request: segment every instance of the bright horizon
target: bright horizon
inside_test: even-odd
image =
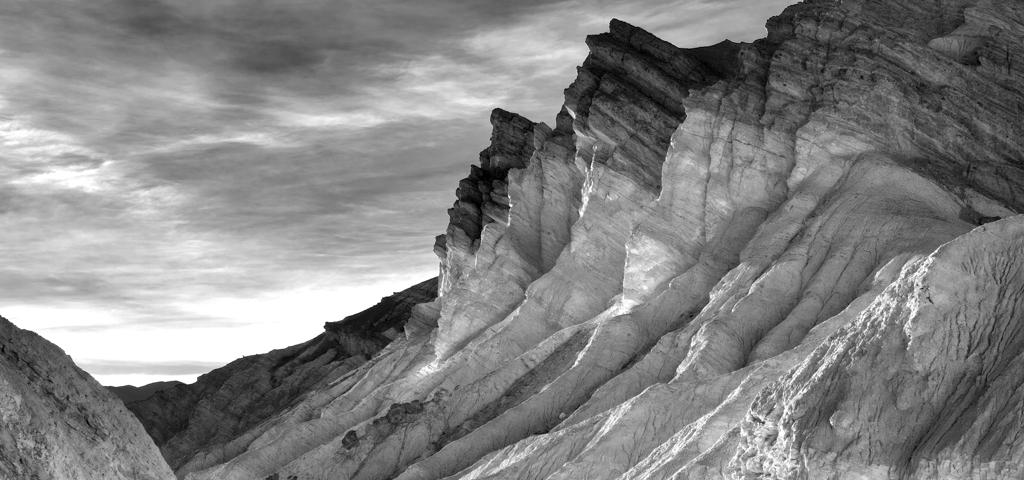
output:
[[[316,0],[245,2],[238,0],[121,0],[95,1],[17,0],[0,7],[0,175],[2,202],[0,315],[53,341],[105,386],[142,385],[157,381],[194,381],[199,375],[238,358],[304,342],[321,333],[323,324],[366,309],[384,297],[438,274],[432,238],[444,232],[457,185],[488,143],[490,110],[502,108],[551,125],[578,65],[586,58],[585,35],[606,32],[612,17],[631,23],[683,48],[710,45],[724,40],[751,41],[764,36],[764,20],[793,1],[553,1],[460,3],[450,0],[425,4],[386,0],[361,4]]]

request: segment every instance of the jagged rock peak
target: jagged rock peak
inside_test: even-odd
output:
[[[434,250],[442,262],[447,261],[448,248],[460,249],[464,254],[471,253],[476,247],[475,242],[479,240],[483,225],[497,221],[506,224],[509,204],[506,181],[508,169],[523,167],[535,148],[533,140],[533,130],[536,124],[519,115],[499,109],[493,109],[490,119],[492,126],[491,145],[480,153],[480,166],[471,166],[470,175],[459,182],[454,205],[448,211],[450,222],[446,233],[437,237]],[[442,292],[446,283],[442,281]]]
[[[441,261],[439,284],[439,295],[444,296],[453,286],[479,248],[484,227],[494,223],[496,227],[508,226],[512,201],[508,187],[508,172],[513,169],[522,169],[526,167],[536,150],[548,140],[561,139],[559,143],[566,146],[572,145],[572,134],[566,114],[559,114],[559,124],[555,130],[542,123],[535,123],[517,114],[500,109],[493,109],[490,119],[492,130],[490,146],[480,153],[480,166],[472,165],[469,176],[460,181],[453,207],[448,210],[450,221],[445,233],[435,238],[434,252]]]
[[[705,87],[720,79],[719,69],[712,68],[696,56],[659,39],[646,31],[614,19],[610,26],[610,33],[588,36],[586,40],[590,53],[578,71],[577,79],[565,91],[565,109],[574,117],[573,130],[586,141],[581,155],[588,164],[597,161],[630,178],[655,193],[661,189],[661,168],[672,132],[685,117],[683,102],[691,89]],[[733,52],[721,52],[727,56]]]
[[[171,480],[175,478],[150,438],[117,397],[76,366],[61,349],[34,333],[17,327],[0,316],[0,479],[78,479]]]
[[[508,170],[514,168],[523,168],[535,149],[533,138],[533,130],[537,124],[519,115],[497,108],[492,111],[490,122],[492,126],[491,145],[480,153],[480,161],[481,169],[496,179],[505,179]]]

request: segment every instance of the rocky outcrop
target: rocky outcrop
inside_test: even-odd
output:
[[[446,232],[435,244],[441,263],[437,300],[412,307],[405,331],[356,370],[316,385],[236,437],[234,446],[177,469],[189,479],[485,479],[879,478],[1015,478],[1021,476],[1019,364],[1024,283],[1019,258],[1024,257],[1024,126],[1018,121],[1024,90],[1024,11],[1008,0],[900,0],[885,2],[814,0],[795,5],[768,21],[765,40],[682,50],[624,22],[612,21],[610,32],[588,38],[589,53],[552,128],[498,109],[492,116],[492,144],[459,187]]]
[[[0,316],[0,479],[58,479],[167,480],[174,476],[150,438],[119,400],[91,377],[76,366],[62,350],[34,333],[20,329]]]
[[[440,291],[442,296],[451,288],[452,282],[460,276],[464,268],[471,267],[473,256],[479,247],[483,226],[493,223],[507,224],[509,219],[508,172],[514,168],[521,169],[527,162],[537,147],[534,132],[538,125],[516,114],[495,108],[490,119],[493,129],[490,146],[480,153],[480,166],[472,166],[470,175],[460,181],[456,194],[457,200],[448,212],[450,222],[446,233],[436,237],[434,251],[441,261]]]
[[[311,391],[349,382],[359,367],[401,333],[403,326],[414,314],[413,307],[422,302],[430,302],[436,297],[437,279],[431,279],[382,299],[377,305],[337,322],[327,322],[324,333],[305,343],[259,355],[245,357],[199,377],[196,383],[163,390],[144,400],[128,404],[128,408],[137,416],[168,462],[179,475],[219,463],[243,453],[257,437],[282,426],[267,419],[282,411],[302,403]]]

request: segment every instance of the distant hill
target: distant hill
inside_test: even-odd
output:
[[[157,392],[171,388],[184,383],[177,381],[166,381],[164,382],[156,382],[140,387],[129,385],[112,387],[110,386],[105,387],[117,396],[126,404],[148,398]]]

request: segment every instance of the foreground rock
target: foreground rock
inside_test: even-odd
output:
[[[237,431],[218,452],[171,458],[188,479],[425,479],[937,478],[1019,478],[1024,476],[1019,357],[1024,347],[1024,216],[1024,125],[1019,121],[1024,92],[1024,11],[1013,1],[817,1],[797,4],[767,22],[768,36],[757,42],[681,50],[623,22],[613,21],[609,33],[588,37],[590,51],[553,127],[496,109],[491,144],[458,188],[449,226],[433,247],[441,259],[440,298],[413,308],[403,334],[349,374],[332,376],[260,415],[260,424]],[[226,382],[247,378],[225,369]]]
[[[20,329],[0,316],[0,479],[88,479],[163,480],[175,478],[150,438],[120,400],[75,365],[67,355],[57,347],[34,333]]]

